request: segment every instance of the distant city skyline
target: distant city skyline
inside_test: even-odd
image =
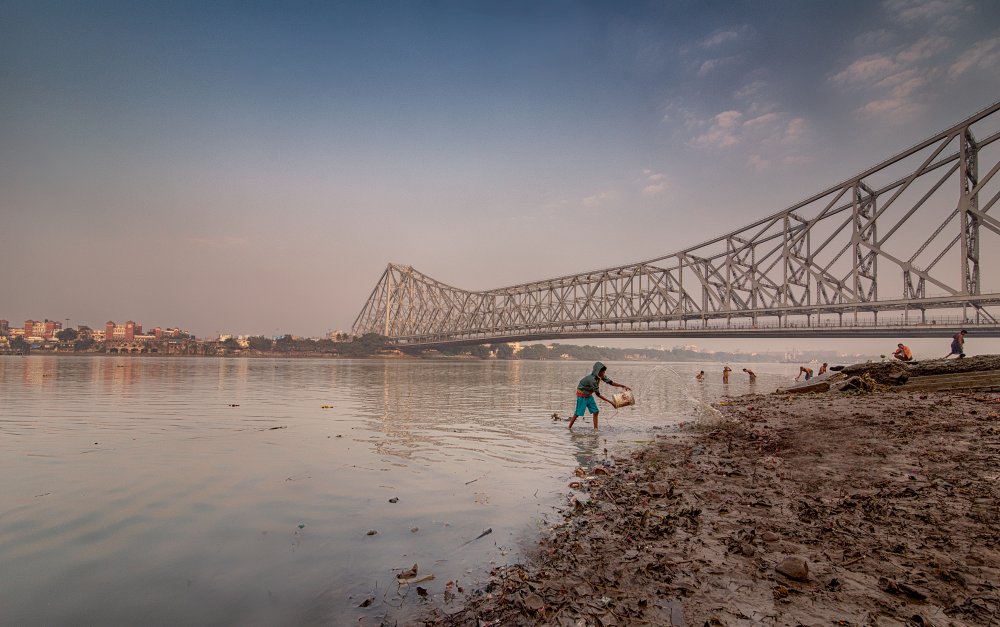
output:
[[[348,330],[388,261],[411,265],[446,283],[470,290],[487,289],[665,255],[782,209],[993,103],[1000,83],[1000,13],[992,2],[970,0],[729,3],[692,1],[633,4],[540,2],[214,3],[98,1],[90,4],[10,1],[0,7],[0,214],[4,235],[0,267],[17,270],[0,291],[4,317],[16,322],[56,314],[59,321],[156,320],[182,325],[200,338],[224,333],[318,337],[333,329]],[[790,342],[770,339],[771,351]],[[734,345],[719,339],[704,346]]]

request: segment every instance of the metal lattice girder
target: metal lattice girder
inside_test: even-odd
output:
[[[713,321],[749,320],[754,330],[763,317],[776,319],[780,328],[790,316],[805,316],[805,325],[822,325],[822,316],[869,315],[877,326],[879,311],[919,311],[922,322],[928,310],[961,309],[965,320],[999,327],[992,308],[1000,304],[1000,289],[983,281],[1000,281],[1000,257],[983,259],[984,251],[999,251],[1000,221],[989,213],[1000,196],[994,177],[1000,168],[999,102],[899,154],[801,202],[736,231],[659,258],[633,264],[484,291],[466,291],[439,282],[407,266],[389,264],[355,322],[354,334],[379,333],[402,345],[561,337],[667,335],[690,324],[707,329]],[[984,163],[994,164],[984,176],[979,175]],[[982,236],[993,238],[992,247],[983,244]],[[975,314],[974,320],[966,318],[969,307]]]

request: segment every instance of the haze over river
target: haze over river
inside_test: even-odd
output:
[[[419,584],[436,596],[454,579],[468,588],[494,564],[517,562],[543,526],[556,522],[576,466],[591,467],[606,456],[705,410],[704,402],[752,391],[737,363],[728,386],[721,385],[721,364],[657,364],[609,363],[609,377],[634,387],[638,405],[617,411],[601,403],[601,432],[594,434],[589,415],[568,432],[565,419],[573,410],[575,384],[592,369],[586,362],[258,359],[8,356],[0,361],[0,625],[273,625],[378,623],[380,616],[406,617],[422,601],[411,589],[397,589],[395,573],[414,564],[436,579]],[[769,392],[790,382],[797,364],[748,364],[760,375],[754,391]],[[692,378],[700,368],[710,373],[702,384]],[[369,595],[375,599],[369,608],[358,607]]]

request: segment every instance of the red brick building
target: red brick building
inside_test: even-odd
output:
[[[62,330],[62,323],[57,321],[52,321],[47,319],[43,321],[26,320],[24,324],[24,337],[39,337],[48,340],[54,339],[56,333]]]
[[[105,342],[122,341],[133,341],[136,335],[142,335],[142,325],[130,320],[123,324],[117,324],[113,321],[106,322],[105,329]]]

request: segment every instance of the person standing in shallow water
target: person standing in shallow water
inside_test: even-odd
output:
[[[951,349],[950,353],[945,356],[945,360],[953,355],[957,355],[959,359],[965,357],[964,348],[964,342],[967,331],[963,329],[952,338]]]
[[[803,366],[800,367],[799,375],[795,377],[795,381],[797,381],[805,374],[805,381],[809,381],[813,375],[813,369]]]
[[[567,427],[571,430],[577,418],[584,415],[588,409],[593,417],[594,430],[598,430],[598,422],[599,410],[594,395],[609,404],[613,403],[599,393],[599,385],[602,381],[613,387],[617,387],[630,390],[628,386],[614,382],[606,376],[606,366],[600,362],[595,362],[591,374],[580,380],[576,393],[576,407]]]
[[[749,377],[749,382],[753,385],[756,381],[756,374],[752,370],[747,368],[743,368],[743,372],[747,373]]]
[[[724,384],[728,384],[729,380],[729,374],[731,371],[731,369],[728,365],[724,367],[723,372],[723,382]]]

